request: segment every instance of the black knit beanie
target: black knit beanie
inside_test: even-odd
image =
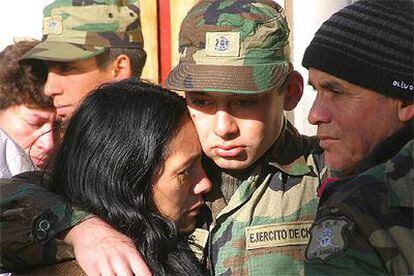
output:
[[[361,0],[344,8],[330,17],[320,28],[305,52],[302,65],[308,69],[314,68],[359,86],[396,98],[407,100],[412,100],[414,95],[414,54],[414,24],[413,20],[414,0]]]

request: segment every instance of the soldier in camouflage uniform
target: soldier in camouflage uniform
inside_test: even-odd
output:
[[[306,273],[312,275],[332,275],[339,274],[370,275],[375,274],[414,275],[414,246],[413,207],[414,175],[413,164],[414,152],[413,148],[414,88],[413,52],[414,1],[361,0],[341,10],[326,21],[318,31],[304,55],[303,63],[309,70],[309,81],[317,91],[317,96],[309,116],[310,122],[317,125],[320,145],[325,151],[325,162],[339,179],[328,183],[323,191],[315,223],[311,230],[311,239],[306,252]]]
[[[319,184],[320,164],[314,157],[318,155],[314,140],[300,136],[283,115],[283,109],[291,110],[300,98],[296,93],[301,93],[301,79],[290,63],[288,38],[289,29],[281,8],[274,1],[201,1],[189,11],[181,26],[179,46],[180,62],[169,75],[166,84],[168,88],[185,92],[188,106],[199,135],[204,152],[209,158],[205,160],[205,168],[213,183],[213,190],[206,196],[207,209],[199,218],[206,231],[196,230],[197,240],[205,241],[204,257],[213,275],[296,275],[303,272],[304,249],[309,239],[309,228],[314,218],[317,203],[316,190]],[[256,120],[260,123],[250,123]]]
[[[206,207],[200,215],[197,229],[194,233],[193,249],[214,275],[295,275],[303,273],[304,250],[309,238],[309,230],[314,218],[318,201],[316,191],[322,174],[321,155],[316,139],[300,136],[283,115],[283,111],[293,109],[301,97],[303,84],[302,78],[292,67],[289,54],[289,29],[282,10],[275,2],[269,0],[219,1],[201,1],[191,10],[183,21],[180,33],[180,62],[168,77],[167,88],[185,92],[188,106],[199,135],[206,156],[204,163],[207,173],[213,181],[214,188],[206,198]],[[57,198],[52,208],[44,206],[36,210],[34,224],[28,223],[29,216],[21,219],[27,227],[24,234],[19,233],[20,243],[10,242],[8,248],[14,248],[7,260],[29,264],[32,253],[41,251],[35,262],[53,262],[66,258],[56,234],[72,226],[85,216]],[[41,195],[40,187],[31,187],[20,194],[8,208],[16,211],[18,201],[24,199],[30,202],[32,194]],[[9,216],[9,230],[18,232],[11,225],[17,219]],[[68,232],[75,231],[91,220],[87,220]],[[14,194],[9,191],[7,197],[11,203]],[[76,238],[85,239],[88,233],[84,232]],[[100,231],[98,226],[93,226],[93,233]]]
[[[146,59],[146,54],[143,48],[143,38],[141,29],[139,4],[137,0],[97,0],[93,1],[65,0],[57,0],[44,8],[43,15],[43,41],[21,58],[22,62],[43,62],[47,68],[47,80],[45,86],[45,93],[53,98],[57,113],[63,120],[68,119],[77,105],[87,93],[103,83],[132,76],[140,76]]]

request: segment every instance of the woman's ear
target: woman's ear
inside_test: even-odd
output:
[[[285,99],[284,108],[286,111],[290,111],[294,109],[298,103],[302,96],[303,92],[303,79],[299,72],[298,72],[294,70],[288,76],[286,82],[286,86]]]

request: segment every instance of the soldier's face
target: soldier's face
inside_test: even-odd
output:
[[[45,87],[45,94],[53,98],[54,104],[56,108],[57,114],[63,121],[68,120],[76,107],[89,92],[102,84],[110,81],[114,79],[114,72],[110,66],[104,69],[99,68],[94,57],[82,61],[66,62],[46,62],[48,72]]]
[[[186,100],[192,119],[195,124],[201,143],[204,153],[216,163],[221,168],[227,170],[242,170],[249,167],[263,155],[272,145],[278,137],[281,131],[283,124],[283,118],[284,96],[276,92],[273,92],[251,95],[226,94],[214,92],[186,92]]]
[[[398,100],[387,98],[373,91],[357,86],[328,74],[312,68],[309,71],[309,84],[312,85],[317,92],[317,96],[309,115],[308,119],[310,123],[318,126],[318,136],[320,139],[320,145],[325,151],[325,161],[328,166],[345,174],[352,174],[361,160],[368,155],[375,146],[404,125],[399,121],[398,110]]]

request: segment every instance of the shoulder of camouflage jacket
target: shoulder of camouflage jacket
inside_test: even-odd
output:
[[[321,229],[327,224],[333,225],[339,221],[343,221],[342,236],[347,236],[346,232],[349,231],[350,236],[359,234],[360,241],[356,240],[349,241],[349,246],[345,243],[343,253],[338,253],[330,262],[335,262],[335,258],[344,258],[344,254],[350,254],[356,259],[370,255],[379,257],[389,273],[397,274],[408,274],[414,271],[412,260],[414,256],[413,246],[414,242],[413,219],[412,221],[413,212],[412,208],[413,202],[414,178],[413,157],[414,153],[413,149],[414,141],[412,140],[401,148],[399,152],[386,162],[373,167],[361,174],[355,177],[331,184],[326,201],[321,202],[315,223]],[[313,226],[312,233],[316,231]],[[374,256],[372,261],[376,262]],[[320,240],[320,237],[315,237]]]

